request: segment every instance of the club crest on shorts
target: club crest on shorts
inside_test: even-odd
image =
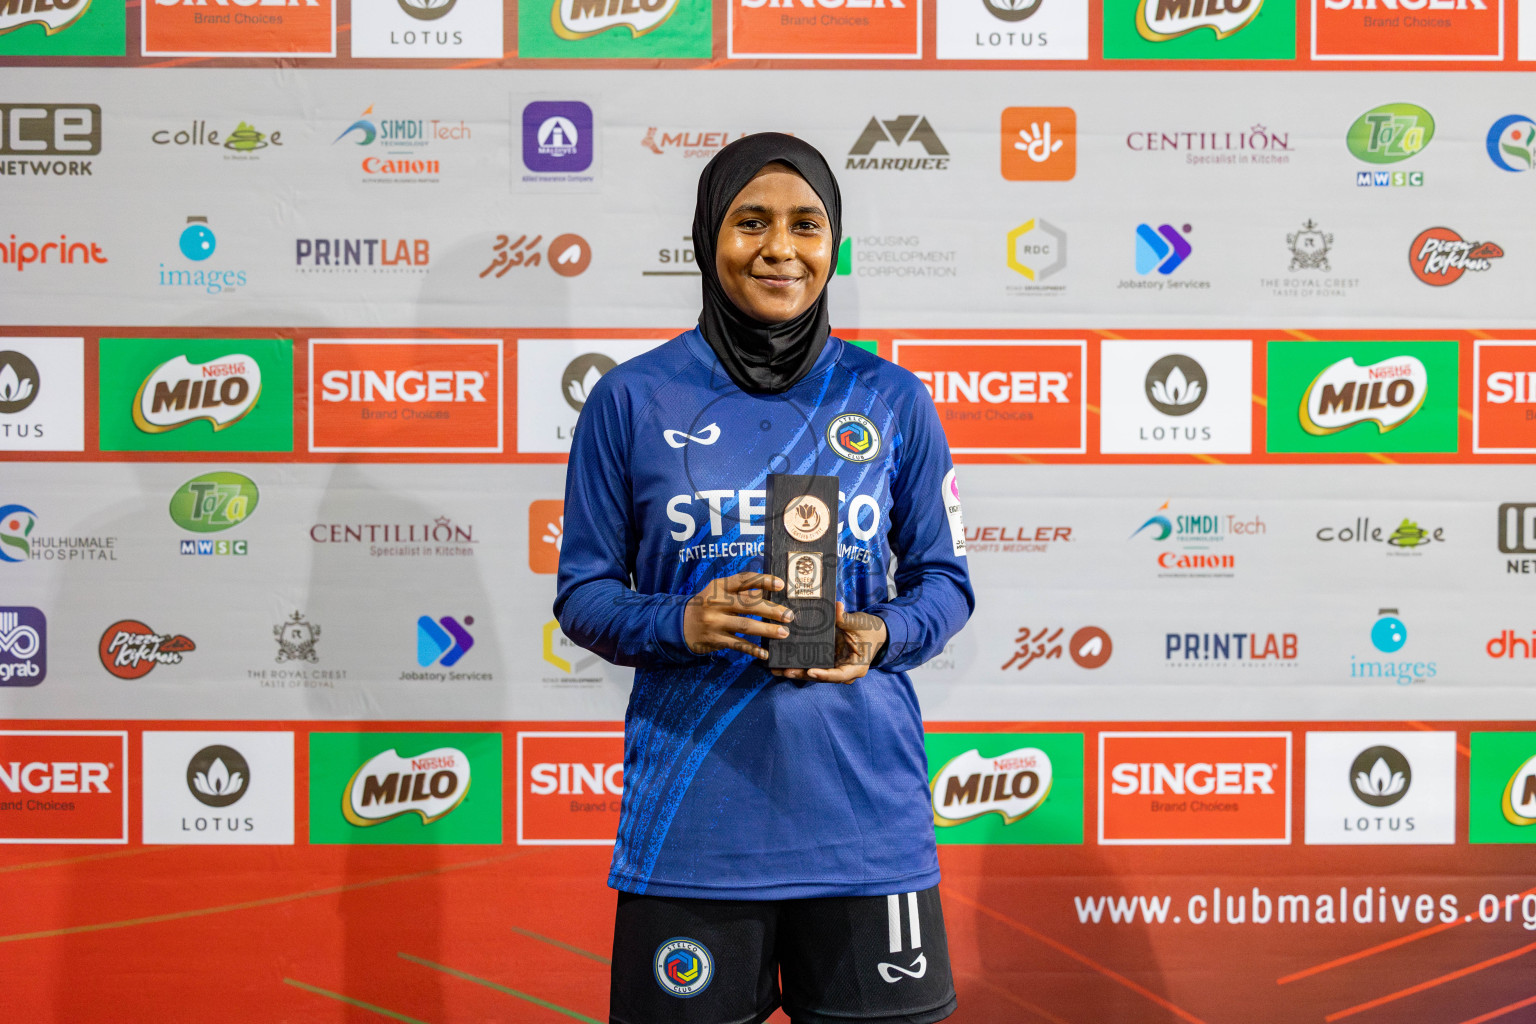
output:
[[[658,948],[654,957],[654,973],[659,985],[668,993],[679,998],[688,998],[698,994],[708,987],[713,975],[713,958],[705,946],[691,939],[681,937],[668,940]]]
[[[829,424],[826,435],[829,445],[835,453],[845,460],[856,463],[868,462],[877,456],[881,448],[881,439],[878,430],[869,418],[859,413],[844,413],[834,418]]]

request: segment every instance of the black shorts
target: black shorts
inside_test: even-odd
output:
[[[949,1016],[957,1008],[937,888],[886,896],[835,897],[776,901],[738,901],[660,897],[619,893],[611,975],[610,1021],[614,1024],[760,1024],[782,1004],[794,1024],[931,1024]]]

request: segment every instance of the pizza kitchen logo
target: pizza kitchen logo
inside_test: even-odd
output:
[[[99,643],[99,657],[104,668],[119,679],[138,679],[144,677],[158,665],[181,665],[185,654],[196,650],[195,642],[182,634],[158,633],[139,620],[121,620],[107,627]]]
[[[1466,273],[1482,273],[1492,268],[1492,261],[1505,255],[1501,247],[1492,241],[1472,241],[1464,239],[1454,230],[1444,227],[1434,227],[1423,230],[1409,246],[1408,262],[1416,277],[1425,284],[1441,287],[1455,283]]]

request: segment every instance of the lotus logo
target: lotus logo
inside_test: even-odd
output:
[[[135,397],[132,413],[137,428],[148,433],[163,433],[200,420],[207,421],[216,433],[238,422],[254,409],[261,391],[261,369],[255,358],[241,354],[231,354],[200,364],[191,363],[184,354],[157,366],[141,384]]]
[[[1386,807],[1397,803],[1406,795],[1412,780],[1411,766],[1405,756],[1391,746],[1373,746],[1361,752],[1354,760],[1350,769],[1350,782],[1355,795],[1366,804],[1376,807]]]
[[[1016,22],[1024,20],[1032,16],[1040,7],[1043,0],[981,0],[989,13],[1001,20],[1008,22]]]
[[[419,815],[423,825],[439,820],[459,806],[467,795],[471,782],[470,761],[463,751],[449,747],[443,747],[410,757],[403,757],[394,749],[381,752],[364,763],[349,780],[343,795],[343,815],[354,826],[368,827],[412,813]]]
[[[1144,381],[1145,393],[1149,401],[1159,412],[1172,416],[1182,416],[1194,412],[1204,402],[1209,382],[1202,366],[1192,358],[1181,354],[1170,354],[1156,361],[1149,369]]]
[[[10,414],[22,411],[32,404],[37,396],[40,383],[40,375],[34,362],[23,353],[15,351],[0,351],[0,414]]]
[[[622,5],[611,0],[555,0],[551,7],[551,25],[557,35],[566,40],[579,40],[610,29],[622,27],[628,28],[633,39],[657,30],[676,10],[681,0],[627,0]]]
[[[1318,436],[1333,434],[1361,423],[1374,423],[1382,434],[1396,428],[1410,419],[1423,406],[1428,390],[1428,372],[1420,360],[1411,356],[1398,356],[1367,366],[1360,366],[1350,356],[1327,367],[1309,384],[1303,395],[1299,412],[1300,424],[1307,433]]]
[[[1136,7],[1137,32],[1148,41],[1159,42],[1179,37],[1202,28],[1209,28],[1218,40],[1226,38],[1252,23],[1261,9],[1263,0],[1139,0]]]
[[[1434,136],[1435,124],[1432,115],[1424,108],[1411,104],[1395,103],[1380,106],[1364,113],[1349,128],[1345,142],[1352,154],[1364,162],[1378,164],[1394,163],[1411,158],[1428,145]]]
[[[577,357],[568,365],[562,375],[561,392],[568,405],[580,412],[600,378],[617,365],[614,360],[601,353],[587,353]]]
[[[458,0],[397,0],[402,11],[412,18],[423,21],[431,21],[439,19],[449,13],[455,5]]]
[[[236,749],[223,745],[213,745],[201,749],[188,763],[186,774],[189,791],[199,802],[218,809],[238,802],[247,793],[250,774],[248,762]]]
[[[982,757],[975,748],[953,758],[938,771],[930,785],[935,825],[952,826],[966,823],[989,813],[999,814],[1005,824],[1013,824],[1040,806],[1048,796],[1052,782],[1052,766],[1048,755],[1036,748],[1021,748],[993,757]]]
[[[1503,815],[1510,824],[1521,826],[1536,825],[1536,755],[1522,764],[1511,777],[1503,793],[1502,804]]]

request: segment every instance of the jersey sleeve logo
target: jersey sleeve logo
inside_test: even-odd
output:
[[[966,556],[966,542],[956,472],[953,466],[944,477],[941,488],[941,499],[945,508],[953,546],[953,553],[960,558]]]
[[[875,458],[881,450],[881,438],[878,430],[872,421],[862,414],[849,412],[839,415],[830,422],[827,431],[828,444],[835,453],[845,460],[856,463],[865,463]]]

